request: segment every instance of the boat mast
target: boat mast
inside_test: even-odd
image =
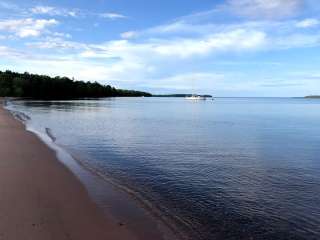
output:
[[[192,87],[191,91],[192,89],[192,96],[196,96],[195,89],[195,77],[192,77],[191,81]]]

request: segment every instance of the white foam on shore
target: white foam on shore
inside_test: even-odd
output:
[[[68,152],[58,145],[54,143],[56,139],[53,135],[50,129],[48,128],[45,129],[46,134],[43,133],[37,130],[31,126],[30,121],[32,120],[31,117],[24,113],[16,110],[16,109],[9,104],[8,104],[3,107],[7,110],[14,116],[14,118],[22,122],[25,126],[27,131],[34,133],[37,136],[51,149],[55,152],[58,159],[60,161],[72,171],[78,177],[82,176],[84,171],[79,164]]]

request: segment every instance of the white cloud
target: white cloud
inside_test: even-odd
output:
[[[10,20],[4,20],[0,21],[0,31],[3,31],[15,34],[17,36],[22,38],[29,37],[35,37],[40,35],[49,27],[55,25],[59,24],[57,23],[59,22],[54,19],[38,19],[26,18],[28,19]]]
[[[53,37],[51,36],[47,37],[41,41],[31,42],[25,44],[29,47],[30,47],[42,49],[50,49],[59,51],[68,49],[69,50],[81,49],[86,49],[88,45],[81,43],[75,42],[64,39],[60,37],[68,37],[68,33],[67,35],[58,33],[53,33]]]
[[[7,56],[11,54],[12,54],[12,50],[5,46],[0,46],[0,56]]]
[[[188,31],[190,29],[190,25],[186,23],[183,21],[176,21],[169,24],[157,26],[148,30],[149,32],[158,33],[163,33],[182,32]]]
[[[55,8],[54,7],[44,6],[38,6],[31,9],[31,11],[32,13],[37,14],[51,14],[54,10],[55,12]]]
[[[208,89],[217,88],[230,90],[230,88],[247,89],[249,85],[254,89],[256,85],[244,76],[231,75],[227,72],[217,73],[214,69],[221,55],[227,62],[233,56],[237,58],[243,54],[269,50],[278,51],[282,49],[307,47],[320,45],[320,33],[316,31],[307,31],[301,28],[313,27],[318,24],[315,19],[293,20],[277,20],[259,19],[229,23],[191,21],[181,18],[173,22],[140,31],[129,31],[121,34],[121,39],[112,40],[95,44],[79,42],[71,40],[71,36],[58,30],[49,31],[48,27],[57,24],[56,20],[43,20],[39,22],[35,19],[12,20],[0,21],[0,31],[4,31],[20,37],[38,36],[44,33],[44,37],[29,40],[23,43],[29,47],[25,50],[32,52],[32,56],[18,56],[12,68],[53,75],[66,75],[77,79],[98,81],[140,88],[164,89],[191,90],[191,81],[199,81],[199,89]],[[286,16],[291,16],[298,11],[300,6],[296,0],[291,1],[292,6],[286,1],[239,0],[238,2],[231,0],[227,2],[228,9],[244,16],[269,18],[278,18]],[[57,8],[49,7],[38,8],[33,10],[33,14],[71,16],[68,10],[58,12]],[[118,19],[127,17],[116,13],[109,13],[101,14],[80,11],[77,16],[85,16],[104,17],[110,19]],[[0,48],[0,56],[12,57],[12,49]],[[242,83],[235,82],[242,78]],[[281,11],[280,6],[286,6]],[[226,86],[231,82],[231,87]],[[255,55],[250,53],[250,57]]]
[[[28,71],[40,74],[45,74],[53,76],[62,75],[72,78],[73,77],[80,80],[91,81],[99,81],[103,83],[117,83],[115,84],[130,82],[138,82],[146,76],[144,71],[148,68],[144,64],[140,63],[126,61],[110,64],[86,60],[82,58],[78,59],[73,57],[69,57],[63,56],[65,57],[45,58],[47,57],[29,58],[29,59],[21,57],[19,59],[14,65],[14,69],[18,69],[20,71]]]
[[[55,37],[66,38],[70,39],[68,38],[72,38],[71,34],[67,33],[57,32],[53,32],[52,35]]]
[[[72,10],[68,9],[60,8],[49,6],[37,6],[30,9],[30,12],[35,15],[43,15],[56,16],[60,16],[69,17],[67,16],[73,17],[77,17],[79,11],[74,9]]]
[[[72,17],[77,17],[78,15],[78,11],[74,10],[71,10],[67,12],[68,15]]]
[[[16,58],[21,59],[19,58],[27,57],[27,55],[15,49],[7,47],[8,46],[1,46],[0,44],[0,56],[4,57],[5,58]]]
[[[307,18],[309,19],[305,19],[296,23],[296,27],[301,28],[308,28],[318,26],[320,23],[320,21],[317,19],[311,18]]]
[[[125,40],[112,41],[98,45],[88,45],[89,50],[82,53],[81,57],[104,57],[135,58],[133,59],[141,58],[147,61],[148,57],[157,58],[167,58],[169,57],[174,59],[181,58],[190,58],[196,56],[208,56],[211,54],[222,52],[232,52],[254,50],[262,47],[266,42],[266,38],[265,33],[258,31],[251,31],[244,29],[237,29],[230,31],[207,35],[200,38],[177,38],[169,40],[165,39],[153,39],[140,43],[135,43]]]
[[[304,0],[229,0],[226,5],[230,10],[239,15],[256,18],[260,18],[264,17],[269,18],[281,18],[291,16],[296,14],[300,11],[304,4]]]
[[[63,74],[77,79],[97,81],[108,83],[121,87],[133,87],[139,89],[149,88],[159,92],[174,90],[182,92],[190,92],[192,88],[192,81],[198,81],[195,91],[201,93],[209,93],[211,89],[229,92],[230,90],[239,91],[253,90],[261,83],[245,82],[238,83],[229,79],[240,79],[235,75],[229,74],[206,71],[189,70],[185,62],[202,61],[193,57],[198,56],[204,57],[203,61],[215,54],[244,51],[275,49],[291,47],[305,47],[315,43],[316,35],[289,35],[278,38],[260,31],[239,29],[207,35],[200,39],[189,38],[181,39],[152,39],[139,43],[126,40],[111,41],[99,44],[84,44],[58,39],[52,39],[46,43],[42,43],[39,47],[48,47],[56,49],[73,49],[73,53],[60,53],[63,58],[45,59],[40,59],[20,61],[22,69],[34,72],[55,75]]]
[[[208,34],[208,32],[216,32],[219,26],[215,24],[190,24],[184,21],[178,20],[173,22],[166,24],[153,27],[139,31],[131,31],[125,32],[121,34],[122,38],[142,37],[166,35],[171,34],[182,34],[187,33],[204,34]]]
[[[189,91],[190,94],[194,91],[198,93],[198,91],[203,91],[204,88],[206,91],[214,89],[217,85],[225,79],[225,75],[212,72],[190,72],[186,73],[178,74],[162,78],[151,79],[151,81],[140,84],[145,87],[156,89],[164,89],[173,90],[171,89]]]
[[[243,29],[238,29],[229,32],[219,33],[207,36],[201,39],[178,39],[172,42],[165,43],[154,47],[155,52],[159,53],[161,55],[183,57],[181,58],[190,57],[196,55],[206,55],[221,51],[234,51],[249,50],[256,49],[261,47],[265,44],[266,40],[265,33],[257,31],[250,31]]]
[[[138,34],[136,31],[128,31],[121,34],[121,36],[122,38],[127,39],[133,38],[139,35]]]
[[[277,50],[287,48],[299,48],[319,45],[319,35],[318,31],[310,32],[306,32],[299,28],[316,27],[320,22],[316,19],[309,18],[302,21],[291,20],[281,21],[270,21],[264,20],[246,21],[237,23],[221,24],[208,23],[202,24],[193,24],[185,22],[180,19],[176,22],[158,26],[140,31],[132,32],[132,34],[135,38],[134,40],[138,45],[139,40],[144,39],[144,44],[150,44],[149,48],[152,48],[157,54],[183,58],[197,56],[204,56],[224,52],[234,52],[252,50],[268,50],[273,49]],[[123,38],[130,40],[131,32],[129,32],[124,34]]]
[[[101,17],[113,20],[118,19],[124,19],[128,17],[119,13],[111,12],[106,12],[108,13],[104,13],[100,14]]]
[[[112,20],[120,19],[124,19],[128,17],[124,15],[119,13],[113,12],[100,13],[88,11],[89,10],[79,9],[73,9],[63,8],[51,6],[46,6],[40,5],[29,9],[29,12],[33,15],[41,15],[69,17],[100,17]]]
[[[320,35],[319,33],[311,34],[302,34],[297,33],[286,36],[284,36],[276,38],[270,40],[270,48],[281,49],[297,48],[306,47],[312,47],[320,45]]]

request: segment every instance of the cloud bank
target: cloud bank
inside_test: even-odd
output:
[[[211,91],[230,92],[261,93],[264,88],[278,85],[282,88],[297,89],[302,80],[286,73],[295,67],[289,66],[300,59],[283,58],[286,54],[290,55],[320,46],[319,18],[310,14],[306,16],[300,13],[305,12],[306,1],[300,0],[228,0],[212,9],[177,18],[166,23],[140,29],[127,29],[111,39],[94,40],[88,35],[86,41],[71,34],[80,35],[74,32],[69,32],[66,18],[70,21],[79,21],[89,25],[89,19],[93,18],[95,23],[99,21],[113,24],[114,20],[127,19],[121,23],[133,20],[132,18],[115,12],[91,13],[87,11],[47,6],[35,6],[27,9],[31,17],[12,18],[0,20],[0,42],[10,38],[17,44],[10,46],[3,41],[0,45],[0,54],[5,61],[5,66],[13,69],[53,75],[65,75],[79,79],[111,83],[117,86],[162,92],[189,91],[193,80],[197,82],[199,92],[207,93]],[[311,80],[306,84],[314,86]],[[105,36],[109,35],[106,29]],[[300,64],[303,68],[303,60]],[[290,84],[291,79],[294,84]]]

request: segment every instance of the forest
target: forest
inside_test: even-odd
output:
[[[148,97],[152,96],[150,93],[138,91],[118,89],[109,85],[103,85],[97,82],[90,82],[78,81],[65,77],[51,77],[43,75],[31,74],[27,72],[21,73],[13,72],[8,70],[6,71],[0,71],[0,97],[17,97],[48,100],[61,99],[93,98],[116,97]]]

